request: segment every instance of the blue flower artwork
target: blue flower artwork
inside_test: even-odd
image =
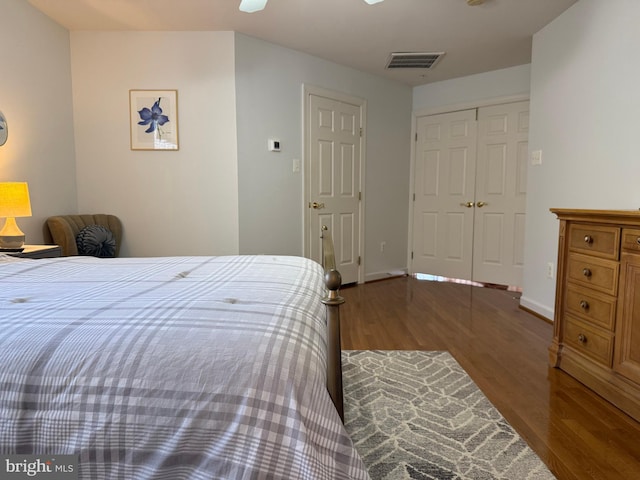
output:
[[[0,146],[4,145],[6,143],[8,135],[8,132],[6,120],[1,111],[0,113]]]
[[[163,110],[160,106],[161,98],[157,100],[150,109],[146,107],[138,111],[141,119],[138,123],[138,125],[150,125],[145,131],[145,133],[152,133],[157,130],[160,137],[162,136],[162,131],[159,127],[170,121],[168,116],[163,114]]]
[[[178,150],[177,90],[130,90],[131,150]]]

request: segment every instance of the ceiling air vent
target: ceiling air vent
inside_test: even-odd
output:
[[[391,53],[386,68],[391,69],[401,68],[404,69],[408,68],[415,69],[430,69],[434,67],[445,53],[445,52],[430,53],[418,52],[411,52],[407,53]]]

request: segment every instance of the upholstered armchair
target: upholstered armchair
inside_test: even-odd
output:
[[[45,243],[60,245],[63,256],[72,256],[82,254],[87,254],[78,251],[77,239],[79,234],[94,226],[105,227],[100,229],[110,234],[109,238],[115,240],[115,257],[119,255],[122,238],[122,224],[118,217],[108,214],[84,214],[80,215],[65,215],[48,217],[43,227],[43,234]]]

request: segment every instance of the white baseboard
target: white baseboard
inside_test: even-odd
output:
[[[532,300],[528,299],[523,295],[520,299],[520,305],[525,308],[534,312],[550,320],[554,320],[554,309],[541,304]]]
[[[365,275],[365,283],[367,282],[401,276],[404,276],[408,274],[408,271],[405,267],[404,269],[400,269],[382,272],[369,273]]]

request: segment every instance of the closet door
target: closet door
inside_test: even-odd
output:
[[[504,285],[521,286],[524,258],[524,239],[528,145],[529,101],[524,101],[417,118],[414,178],[413,239],[411,272]]]
[[[473,236],[473,215],[476,154],[476,109],[421,117],[417,117],[414,187],[412,272],[467,279],[471,279]]]
[[[524,240],[529,124],[529,102],[519,102],[480,108],[478,112],[478,141],[476,175],[473,262],[473,271],[472,280],[480,282],[521,286],[524,260]]]

